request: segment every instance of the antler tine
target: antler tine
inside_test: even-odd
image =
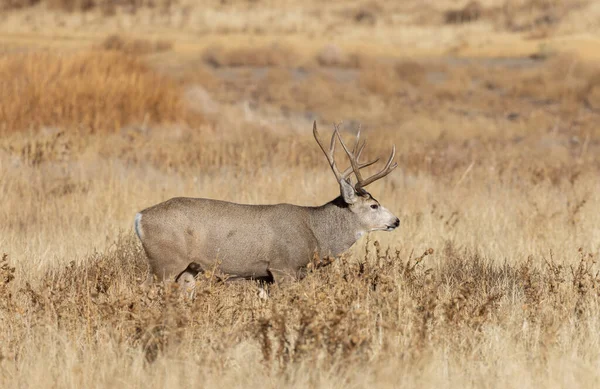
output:
[[[337,128],[335,129],[335,133],[340,141],[341,144],[345,151],[348,156],[351,166],[344,171],[344,175],[348,175],[353,171],[357,179],[356,188],[360,187],[359,183],[363,181],[360,171],[360,169],[370,166],[378,162],[379,158],[368,162],[360,163],[359,160],[360,156],[366,145],[366,141],[360,142],[360,134],[361,130],[359,126],[356,137],[356,142],[351,153],[343,141],[339,132]]]
[[[358,168],[361,169],[372,165],[376,163],[381,159],[379,158],[376,159],[365,163],[360,163],[358,164]],[[346,176],[353,172],[353,168],[354,167],[350,166],[342,173],[345,177]]]
[[[330,155],[332,159],[333,160],[335,149],[335,144],[336,144],[335,140],[335,136],[333,134],[330,141]],[[335,127],[335,124],[334,125]]]
[[[326,150],[320,139],[319,131],[317,130],[316,119],[313,124],[313,135],[319,146],[325,155],[336,178],[338,182],[342,180],[347,178],[348,173],[341,174],[338,169],[335,162],[334,158],[335,146],[335,136],[336,138],[335,131],[332,136],[330,144],[329,151]]]
[[[353,154],[357,155],[358,150],[359,152],[360,137],[361,129],[361,125],[360,123],[357,131],[355,144],[353,150]],[[364,144],[361,148],[361,149],[364,148]]]
[[[361,127],[359,123],[359,127],[356,136],[356,138],[352,153],[352,157],[348,155],[351,159],[355,159],[357,163],[358,169],[361,169],[372,165],[379,161],[379,158],[365,163],[359,163],[360,156],[366,145],[366,141],[363,140],[361,144],[360,139]],[[345,169],[342,174],[346,177],[355,170],[352,165]],[[348,152],[340,136],[340,141],[344,147],[344,149]],[[338,133],[339,136],[339,130]]]
[[[395,145],[393,145],[392,152],[385,166],[381,171],[365,180],[359,180],[356,185],[356,189],[364,187],[379,179],[384,177],[390,173],[398,166],[395,162],[392,164],[396,152]]]
[[[315,121],[313,125],[313,133],[316,140],[328,160],[337,180],[348,179],[349,174],[354,173],[357,179],[354,189],[359,190],[373,182],[387,175],[398,166],[393,162],[396,150],[394,145],[390,156],[384,168],[376,174],[364,180],[359,170],[372,165],[378,162],[380,158],[360,164],[359,159],[366,145],[366,141],[360,141],[360,127],[357,132],[356,141],[351,152],[342,139],[338,125],[334,124],[334,132],[332,136],[329,151],[327,151],[321,142]],[[341,174],[337,167],[334,159],[335,145],[335,138],[337,137],[349,159],[351,166],[346,169]]]
[[[363,141],[360,147],[358,147],[358,152],[357,150],[356,154],[356,158],[359,159],[361,154],[364,149],[366,145],[366,141]],[[358,146],[358,142],[357,141],[357,146]]]
[[[351,152],[344,143],[340,134],[337,127],[334,128],[334,135],[338,135],[337,136],[344,150],[348,156],[351,165],[349,169],[344,170],[348,173],[350,168],[351,168],[357,179],[359,183],[362,179],[360,172],[360,165],[357,158],[354,153],[356,151],[359,141],[358,137],[360,134],[360,129],[357,135],[357,142],[354,148],[354,152]],[[364,146],[359,149],[362,153]]]
[[[361,126],[359,123],[359,127],[357,131],[355,143],[352,152],[357,161],[359,160],[361,154],[365,147],[366,143],[363,139],[362,143],[360,142]]]

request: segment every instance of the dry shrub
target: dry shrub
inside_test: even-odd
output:
[[[252,343],[263,360],[245,357],[243,363],[257,369],[261,362],[270,378],[286,377],[294,383],[294,372],[306,365],[314,372],[330,372],[343,376],[359,366],[385,364],[397,359],[402,365],[418,366],[439,348],[452,355],[475,355],[500,345],[491,342],[497,337],[494,328],[517,332],[518,336],[502,340],[515,349],[523,348],[540,355],[567,347],[556,343],[556,328],[561,326],[572,336],[592,336],[596,316],[591,310],[598,295],[598,281],[594,257],[584,252],[570,273],[552,263],[534,269],[532,262],[498,265],[469,250],[460,249],[448,241],[439,255],[429,248],[420,256],[404,255],[377,242],[368,243],[364,252],[356,258],[343,257],[324,267],[309,267],[305,280],[284,287],[268,286],[270,296],[267,302],[259,300],[257,284],[252,282],[225,283],[203,277],[198,281],[194,297],[188,298],[181,294],[176,284],[156,284],[146,288],[139,287],[147,269],[143,252],[131,235],[121,237],[104,253],[94,255],[81,265],[73,262],[61,269],[52,269],[37,276],[17,276],[8,256],[4,255],[0,263],[0,324],[11,329],[8,341],[2,348],[7,367],[19,360],[33,358],[35,350],[20,348],[26,337],[42,337],[50,329],[75,339],[90,352],[100,356],[106,341],[144,356],[146,363],[144,369],[153,369],[156,362],[175,356],[195,359],[206,371],[219,376],[231,374],[223,362],[231,358],[225,350]],[[535,325],[535,331],[527,332],[526,326]],[[440,265],[431,266],[437,255]],[[44,343],[43,347],[52,348],[58,345]],[[568,343],[576,350],[579,345]]]
[[[378,1],[368,1],[348,8],[344,8],[336,12],[343,17],[344,21],[348,20],[359,25],[362,25],[371,27],[375,25],[382,14],[384,10],[384,5]]]
[[[284,67],[300,66],[299,57],[294,51],[287,47],[284,47],[278,44],[273,44],[269,46],[251,47],[225,48],[218,46],[213,46],[206,49],[203,55],[205,62],[214,67]]]
[[[151,41],[146,39],[130,38],[115,34],[113,34],[106,37],[98,46],[98,48],[111,51],[121,51],[127,54],[142,55],[151,53],[168,51],[172,49],[172,42],[161,40]]]
[[[464,23],[473,22],[479,19],[483,11],[481,4],[477,1],[471,1],[463,7],[459,9],[455,9],[449,10],[444,13],[444,17],[445,23],[450,24],[460,24]]]
[[[66,135],[64,131],[54,131],[49,129],[37,134],[34,138],[18,136],[6,137],[0,147],[17,160],[24,164],[32,166],[38,166],[47,162],[58,162],[70,160],[73,152],[76,147],[73,138]]]
[[[40,3],[41,0],[0,0],[0,10],[5,10],[18,9],[30,7],[34,6]]]
[[[96,131],[113,131],[132,123],[148,123],[187,122],[202,119],[197,115],[192,115],[187,111],[182,98],[182,89],[175,82],[152,70],[138,59],[118,52],[91,51],[82,53],[64,55],[48,53],[13,54],[0,59],[0,99],[4,102],[0,110],[0,132],[7,133],[50,126],[59,126],[64,129],[73,128]]]
[[[98,2],[97,0],[46,0],[48,7],[52,9],[58,9],[63,11],[74,12],[78,11],[79,12],[89,11],[97,6]]]
[[[380,8],[376,2],[372,2],[369,4],[367,4],[355,10],[352,14],[352,19],[355,23],[367,25],[372,26],[376,24],[379,11],[380,13]]]

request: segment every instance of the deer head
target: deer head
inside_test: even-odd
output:
[[[398,166],[393,160],[395,156],[395,146],[392,147],[392,151],[384,168],[377,173],[367,178],[363,178],[360,170],[376,163],[379,159],[367,162],[360,162],[360,156],[367,142],[360,140],[360,129],[358,130],[354,146],[351,151],[343,141],[337,125],[334,125],[334,131],[331,138],[329,149],[326,149],[320,138],[315,120],[313,127],[313,135],[326,157],[340,187],[340,197],[347,206],[348,210],[354,214],[366,231],[383,230],[390,231],[399,226],[400,220],[382,205],[368,192],[364,188],[368,185],[388,175]],[[340,142],[350,162],[350,166],[342,172],[338,169],[334,158],[336,139]],[[353,172],[356,178],[356,184],[352,185],[350,176]]]

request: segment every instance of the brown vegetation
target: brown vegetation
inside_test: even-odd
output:
[[[96,9],[102,10],[104,14],[109,15],[119,8],[133,12],[141,8],[156,8],[167,9],[173,6],[177,0],[2,0],[0,3],[0,9],[8,10],[11,9],[21,9],[42,4],[46,6],[50,9],[54,9],[69,12],[84,12]]]
[[[507,29],[514,31],[530,31],[542,28],[555,28],[560,22],[571,10],[583,7],[588,2],[585,0],[563,1],[555,0],[538,0],[522,1],[508,0],[502,6],[497,15]]]
[[[47,386],[89,386],[140,385],[151,386],[201,382],[210,385],[225,381],[248,387],[263,386],[267,376],[274,385],[329,386],[346,379],[360,386],[410,384],[429,387],[440,381],[451,387],[489,384],[488,365],[495,366],[495,383],[509,386],[516,374],[536,386],[554,387],[566,377],[582,387],[593,387],[597,378],[594,368],[600,356],[589,344],[597,341],[598,287],[595,235],[599,164],[597,137],[571,141],[578,132],[570,127],[548,134],[535,128],[560,117],[551,111],[542,119],[531,118],[525,138],[505,138],[503,133],[520,121],[489,121],[476,137],[460,127],[448,127],[446,136],[426,127],[414,133],[404,126],[365,130],[373,155],[387,151],[391,142],[398,144],[401,170],[386,183],[373,188],[373,194],[402,218],[398,234],[377,235],[329,266],[309,268],[307,279],[284,289],[270,285],[270,299],[260,300],[256,283],[248,282],[225,284],[209,278],[201,280],[195,299],[184,300],[173,285],[157,285],[145,291],[138,286],[146,271],[143,253],[131,230],[132,216],[142,208],[172,196],[191,195],[245,202],[319,204],[336,195],[337,187],[308,130],[294,135],[287,126],[273,133],[242,117],[234,107],[221,103],[222,120],[213,125],[222,131],[187,130],[175,134],[156,125],[146,130],[83,136],[69,131],[32,134],[14,133],[2,139],[0,189],[4,196],[0,209],[3,261],[0,265],[0,328],[0,366],[9,373],[0,377],[2,387],[33,386],[35,377],[44,376]],[[322,95],[295,94],[300,100],[319,110],[329,86],[316,77],[312,83]],[[395,74],[419,74],[429,66],[409,63],[394,66]],[[418,102],[409,123],[427,120],[434,127],[438,116],[423,113]],[[483,103],[464,98],[455,100],[463,109],[480,109]],[[289,74],[273,74],[270,83],[284,87],[290,81]],[[361,103],[339,95],[335,98],[344,110]],[[571,357],[586,371],[585,375],[563,367]],[[412,80],[427,89],[424,76]],[[482,98],[486,86],[472,91]],[[438,120],[459,120],[447,113]],[[465,92],[449,89],[459,97]],[[234,116],[237,127],[226,119]],[[270,104],[280,104],[277,95]]]
[[[5,26],[17,29],[15,41],[5,46],[0,61],[0,378],[0,387],[242,387],[597,387],[600,358],[598,253],[600,193],[600,81],[596,64],[578,56],[557,54],[552,45],[538,47],[538,55],[506,58],[467,58],[439,56],[446,37],[427,30],[438,27],[451,38],[491,34],[490,19],[500,31],[557,31],[564,28],[581,2],[483,0],[476,24],[441,24],[445,9],[464,11],[462,3],[443,2],[427,8],[420,2],[362,2],[354,4],[278,2],[264,8],[261,2],[216,2],[183,10],[170,21],[121,9],[114,18],[100,19],[100,2],[58,2],[59,8],[77,10],[93,4],[92,12],[36,18],[28,9],[7,13]],[[183,299],[173,284],[139,287],[147,266],[132,227],[135,212],[174,196],[207,197],[245,203],[323,204],[338,194],[338,186],[310,132],[314,118],[324,130],[342,119],[343,137],[361,125],[368,143],[365,158],[387,153],[395,142],[399,169],[372,187],[372,194],[402,220],[394,233],[374,233],[333,263],[310,265],[305,280],[282,288],[269,284],[270,299],[262,300],[254,282],[224,283],[210,277],[200,280],[195,299]],[[180,27],[183,35],[166,35],[173,46],[134,32],[143,18]],[[43,35],[46,23],[65,23],[45,40],[29,45],[35,32],[19,35],[19,12]],[[412,44],[436,48],[428,58],[410,55]],[[10,1],[11,7],[38,4],[46,13],[46,2]],[[227,32],[212,41],[198,32]],[[258,31],[248,42],[234,33]],[[60,40],[72,27],[83,35]],[[396,51],[375,50],[392,41]],[[460,14],[456,22],[474,20]],[[53,51],[32,49],[47,44]]]
[[[446,11],[444,15],[445,22],[450,24],[463,23],[473,22],[479,19],[483,11],[481,4],[477,1],[472,1],[460,9],[455,9]]]
[[[86,131],[115,131],[128,124],[181,122],[196,119],[189,114],[182,99],[182,90],[175,82],[157,73],[138,59],[118,52],[91,51],[73,54],[55,54],[47,52],[6,55],[0,61],[1,84],[0,99],[3,103],[0,112],[0,134],[26,130],[36,130],[43,127],[55,126],[65,129],[80,129]]]
[[[146,39],[127,38],[117,34],[113,34],[108,36],[99,44],[98,48],[113,51],[119,51],[133,55],[141,55],[167,51],[172,48],[172,42],[164,40],[159,40],[153,41]]]
[[[298,58],[292,50],[277,44],[266,47],[249,47],[227,48],[216,46],[210,47],[204,51],[203,57],[206,63],[214,67],[274,67],[272,66],[284,67],[299,66]]]
[[[274,64],[267,69],[251,66],[238,69],[237,65],[219,67],[214,74],[224,73],[223,81],[209,90],[217,99],[231,103],[239,102],[241,97],[259,107],[275,107],[284,115],[301,114],[307,112],[330,123],[342,117],[355,122],[369,123],[372,127],[390,127],[405,122],[407,118],[435,118],[449,123],[453,120],[468,122],[456,125],[487,125],[482,122],[504,117],[510,123],[501,129],[505,136],[536,136],[552,129],[558,123],[541,112],[550,111],[559,118],[560,132],[579,136],[597,132],[598,98],[598,78],[596,66],[572,55],[556,55],[544,60],[524,58],[479,60],[475,59],[430,61],[420,60],[398,60],[338,52],[333,52],[324,59],[319,53],[315,62],[321,66],[290,66],[286,63]],[[496,136],[493,127],[487,131],[474,130],[478,137]],[[421,129],[421,134],[429,138],[440,133],[439,129]],[[464,130],[447,126],[443,131],[448,135],[457,134]],[[255,54],[263,53],[261,48]]]
[[[203,381],[206,385],[225,379],[252,387],[263,386],[261,377],[270,376],[273,384],[331,385],[341,376],[360,386],[370,386],[369,382],[422,385],[432,381],[444,381],[449,387],[486,384],[486,368],[473,366],[461,373],[456,369],[473,358],[495,364],[496,384],[509,386],[514,376],[506,371],[518,367],[519,373],[541,371],[549,372],[526,376],[533,386],[547,386],[565,377],[583,387],[595,382],[596,374],[581,375],[560,369],[560,355],[575,354],[582,365],[591,367],[598,361],[598,352],[588,344],[596,339],[598,284],[594,255],[585,252],[575,253],[570,266],[556,263],[551,256],[538,266],[532,262],[495,264],[479,254],[447,242],[439,253],[429,249],[417,257],[391,249],[385,249],[375,240],[356,259],[341,259],[327,267],[310,271],[304,282],[282,289],[271,287],[268,301],[260,300],[257,287],[252,282],[227,284],[204,277],[193,300],[183,299],[175,284],[157,285],[145,290],[138,286],[146,264],[138,244],[122,236],[108,252],[93,256],[80,266],[73,262],[63,268],[47,272],[34,281],[18,275],[6,254],[0,264],[0,296],[3,328],[10,328],[11,334],[0,350],[5,368],[11,373],[0,378],[4,387],[8,387],[21,368],[27,370],[20,383],[34,386],[33,377],[48,375],[45,386],[62,386],[66,380],[83,385],[111,386],[115,381],[132,385],[156,385],[156,379],[167,383]],[[114,364],[113,373],[107,376],[103,371],[109,360]],[[56,356],[45,363],[35,363],[43,354]],[[131,376],[127,372],[140,369],[148,373]],[[435,365],[444,356],[447,370]],[[68,375],[54,375],[50,372],[68,369]],[[20,358],[19,369],[9,362]],[[417,366],[429,374],[417,374]],[[231,364],[242,366],[241,370],[231,368]]]

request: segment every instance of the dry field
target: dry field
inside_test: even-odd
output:
[[[476,2],[320,2],[218,1],[1,0],[0,37],[0,388],[308,387],[331,388],[410,387],[595,388],[600,378],[600,179],[600,73],[599,6],[592,1],[491,0]],[[323,204],[338,195],[338,186],[310,131],[314,119],[323,131],[342,119],[345,137],[362,124],[370,156],[388,153],[392,143],[397,144],[399,169],[368,189],[402,220],[399,230],[373,233],[328,267],[310,268],[305,280],[285,287],[269,286],[270,299],[260,300],[255,282],[223,284],[209,277],[201,281],[194,300],[182,298],[173,284],[139,287],[146,271],[144,254],[132,228],[135,212],[174,196],[208,197],[247,203]]]

